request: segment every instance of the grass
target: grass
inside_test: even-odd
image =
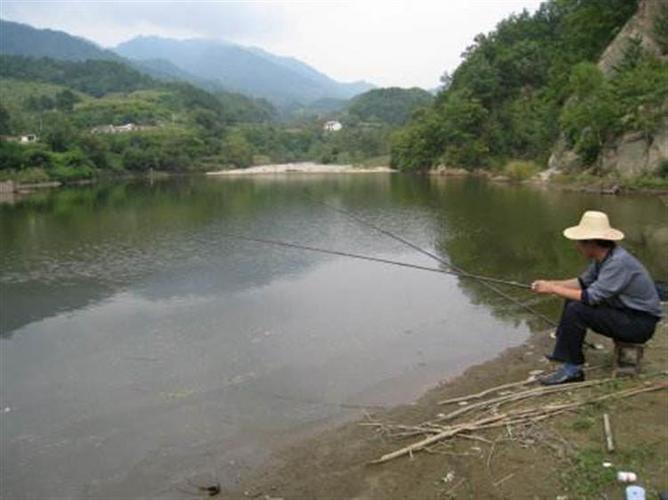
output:
[[[636,472],[640,479],[640,484],[644,483],[642,471],[656,461],[661,459],[654,449],[643,446],[638,446],[625,450],[619,451],[612,455],[605,452],[600,448],[591,447],[579,450],[572,459],[572,465],[562,471],[561,478],[568,492],[574,494],[576,498],[586,499],[603,498],[602,491],[609,491],[614,492],[623,486],[616,480],[616,472],[621,470]],[[603,467],[603,462],[612,462],[613,467]],[[648,498],[654,498],[651,494]]]

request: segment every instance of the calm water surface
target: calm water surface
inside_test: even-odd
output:
[[[454,277],[233,240],[230,233],[270,238],[430,265],[431,260],[309,199],[307,195],[354,212],[425,247],[469,271],[518,280],[574,275],[583,265],[571,245],[560,237],[561,228],[576,222],[584,209],[604,209],[629,236],[626,246],[640,256],[657,277],[668,278],[665,237],[668,226],[668,205],[657,197],[608,197],[490,184],[472,179],[419,178],[395,175],[296,175],[243,178],[193,178],[64,189],[0,206],[1,366],[0,419],[2,445],[1,496],[8,499],[183,498],[188,478],[228,485],[282,444],[317,427],[360,414],[360,408],[409,402],[431,385],[526,339],[531,329],[546,328],[477,284]],[[559,303],[510,290],[547,314],[556,315]]]

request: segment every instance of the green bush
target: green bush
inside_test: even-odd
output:
[[[534,162],[521,160],[514,160],[507,163],[502,172],[513,180],[520,181],[529,179],[538,173],[541,169]]]
[[[668,53],[668,5],[663,4],[660,8],[659,14],[654,22],[653,31],[654,38],[660,47],[663,54]]]
[[[668,179],[668,158],[665,158],[660,164],[658,170],[658,175],[664,179]]]
[[[49,173],[52,178],[64,182],[88,179],[92,178],[94,174],[94,170],[90,167],[86,166],[80,167],[69,166],[60,164],[51,169]]]

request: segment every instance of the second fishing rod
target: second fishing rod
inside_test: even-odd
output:
[[[535,316],[541,319],[546,323],[553,327],[558,326],[555,321],[521,301],[501,290],[492,283],[503,284],[510,284],[520,288],[531,289],[531,285],[510,281],[480,276],[470,273],[446,260],[434,253],[429,251],[410,241],[388,230],[374,224],[360,217],[353,213],[313,197],[308,192],[304,192],[303,196],[310,201],[342,214],[363,225],[381,233],[437,261],[448,268],[452,270],[455,274],[475,280],[498,295]]]

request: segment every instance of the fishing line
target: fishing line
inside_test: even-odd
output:
[[[418,265],[399,261],[364,255],[341,251],[333,250],[270,239],[228,234],[227,237],[242,240],[291,248],[332,255],[341,256],[403,267],[432,272],[475,279],[482,282],[488,282],[507,285],[525,289],[531,289],[530,285],[525,284],[513,281],[509,281],[491,277],[467,273],[463,274],[457,271]]]
[[[530,285],[493,278],[488,278],[482,279],[477,275],[472,274],[445,260],[432,252],[426,250],[406,239],[368,221],[348,211],[314,198],[307,192],[303,195],[314,203],[320,204],[330,209],[340,213],[360,223],[404,244],[425,255],[428,256],[451,269],[460,276],[464,277],[468,277],[476,280],[500,296],[542,320],[551,326],[556,327],[557,323],[555,321],[526,304],[497,288],[491,283],[505,284],[527,289],[531,289]]]

